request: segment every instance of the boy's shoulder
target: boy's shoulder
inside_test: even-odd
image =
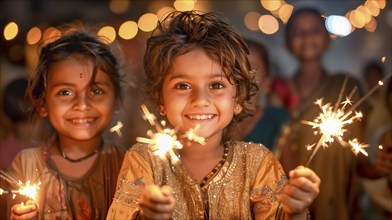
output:
[[[262,144],[258,143],[241,141],[231,141],[232,145],[236,146],[236,149],[245,153],[258,153],[256,152],[264,153],[268,153],[270,152],[269,149]]]

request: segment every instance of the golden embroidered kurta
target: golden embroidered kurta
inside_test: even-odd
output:
[[[227,143],[229,147],[228,158],[220,171],[202,187],[193,179],[181,160],[176,161],[172,158],[167,157],[163,159],[153,154],[146,144],[136,144],[126,154],[119,176],[116,193],[106,219],[133,219],[137,218],[139,211],[137,203],[145,186],[152,184],[172,186],[176,203],[172,219],[204,219],[205,210],[208,210],[209,219],[253,219],[256,214],[264,219],[278,219],[283,217],[283,212],[277,199],[277,194],[281,193],[287,179],[279,163],[268,149],[258,144],[231,141]]]

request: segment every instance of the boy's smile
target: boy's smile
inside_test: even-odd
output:
[[[197,48],[185,54],[179,56],[174,60],[171,73],[167,76],[163,84],[163,101],[161,108],[165,110],[169,121],[174,127],[183,133],[199,124],[201,125],[197,135],[207,138],[214,136],[221,138],[223,131],[229,124],[233,118],[236,104],[236,89],[225,76],[220,65],[209,57],[204,50]]]

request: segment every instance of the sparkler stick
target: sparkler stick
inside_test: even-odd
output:
[[[338,99],[333,108],[331,102],[324,105],[322,103],[322,99],[319,99],[314,103],[319,106],[321,112],[317,118],[312,121],[302,121],[302,123],[312,126],[312,128],[317,129],[314,134],[322,134],[318,142],[307,147],[309,150],[314,148],[312,153],[306,163],[307,167],[321,146],[327,147],[329,143],[336,141],[345,147],[351,147],[352,151],[356,154],[360,152],[367,156],[367,152],[362,149],[367,147],[368,145],[359,143],[356,138],[347,141],[343,140],[343,136],[346,130],[344,127],[356,120],[360,120],[363,116],[361,112],[353,112],[358,106],[381,86],[383,85],[383,81],[387,80],[392,74],[389,74],[380,81],[379,81],[378,85],[373,88],[364,96],[352,106],[349,110],[345,111],[346,106],[351,104],[350,100],[356,90],[356,86],[344,102],[341,102],[347,81],[347,77],[344,81],[341,89],[339,93]]]

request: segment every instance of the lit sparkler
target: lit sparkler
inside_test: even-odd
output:
[[[146,143],[152,145],[152,149],[157,156],[163,157],[168,153],[175,162],[178,158],[173,151],[175,149],[182,149],[183,145],[181,143],[177,138],[177,131],[174,129],[166,127],[166,121],[163,120],[159,123],[156,122],[156,117],[154,114],[150,113],[146,106],[142,105],[141,107],[144,114],[144,119],[148,121],[152,127],[154,125],[155,131],[150,130],[146,131],[149,138],[139,137],[138,136],[136,140],[139,142]],[[201,144],[205,144],[204,138],[197,135],[196,133],[200,126],[198,124],[195,128],[191,129],[185,134],[180,136],[182,138],[186,138],[190,141],[193,141]]]
[[[357,107],[377,89],[383,85],[383,81],[392,76],[389,74],[364,96],[359,101],[352,105],[351,98],[355,91],[354,89],[345,101],[341,102],[347,79],[346,78],[341,89],[338,99],[334,106],[331,103],[323,104],[323,99],[319,99],[314,103],[319,106],[321,112],[317,118],[312,121],[302,121],[302,123],[312,126],[313,129],[316,129],[314,133],[316,134],[321,134],[321,136],[317,143],[307,146],[308,150],[314,149],[306,164],[307,167],[314,156],[321,146],[325,148],[331,143],[335,141],[339,142],[343,147],[350,147],[355,154],[360,152],[367,156],[367,152],[362,149],[365,148],[369,145],[359,143],[357,139],[349,140],[347,141],[343,139],[343,136],[347,130],[346,126],[363,117],[362,113],[354,111],[356,107]],[[347,111],[346,106],[351,106]]]
[[[16,194],[24,195],[34,200],[35,200],[37,192],[40,188],[41,183],[39,180],[39,182],[32,185],[31,186],[30,181],[27,181],[26,184],[24,184],[20,181],[21,180],[17,181],[5,172],[1,170],[0,171],[0,177],[2,178],[11,184],[19,187],[18,190],[5,190],[0,188],[0,195],[12,193],[13,194],[13,198],[15,198]]]

